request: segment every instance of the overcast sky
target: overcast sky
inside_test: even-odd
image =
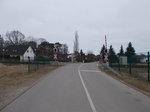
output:
[[[86,52],[90,50],[98,54],[101,48],[104,43],[104,36],[107,35],[108,42],[108,46],[112,45],[117,53],[120,49],[121,43],[126,49],[126,47],[130,40],[135,48],[136,52],[144,52],[150,50],[150,0],[0,0],[0,34],[4,34],[8,31],[14,30],[18,30],[27,36],[32,36],[36,38],[44,38],[50,42],[54,42],[67,43],[69,47],[69,51],[72,52],[73,48],[73,42],[75,34],[75,31],[78,31],[79,37],[79,48]]]

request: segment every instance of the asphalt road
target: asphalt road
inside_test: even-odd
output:
[[[150,97],[147,96],[125,85],[102,72],[98,70],[97,65],[96,63],[91,63],[87,64],[69,64],[58,69],[50,73],[43,79],[36,84],[30,89],[10,104],[4,109],[0,112],[150,112]]]

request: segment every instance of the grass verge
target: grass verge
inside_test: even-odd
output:
[[[45,76],[46,76],[46,74],[59,67],[63,65],[52,65],[50,66],[46,66],[41,68],[35,72],[27,73],[27,72],[20,74],[8,74],[1,78],[0,79],[0,110],[9,103],[22,93],[30,87],[37,81],[41,78]]]
[[[99,68],[101,71],[106,73],[112,77],[121,81],[127,85],[129,85],[129,86],[134,88],[149,96],[150,96],[150,82],[147,81],[139,77],[133,76],[129,74],[121,72],[119,72],[119,75],[113,73],[108,69],[105,68],[101,66],[99,66]]]

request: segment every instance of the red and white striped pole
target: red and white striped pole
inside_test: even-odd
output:
[[[105,34],[105,49],[103,57],[104,56],[103,62],[107,65],[109,65],[108,55],[107,46],[107,39]]]

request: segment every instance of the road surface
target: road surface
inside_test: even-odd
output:
[[[1,111],[2,112],[150,112],[150,98],[147,96],[125,85],[102,72],[98,70],[97,65],[96,63],[89,63],[85,64],[69,64],[58,69],[50,73],[43,79],[36,84],[26,92],[14,101]]]

